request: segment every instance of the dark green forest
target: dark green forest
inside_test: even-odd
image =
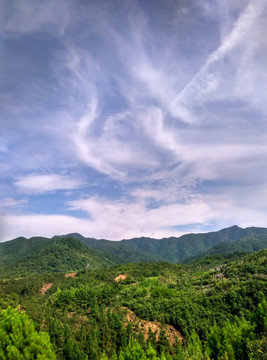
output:
[[[105,247],[105,239],[97,246],[90,247],[76,235],[66,237],[19,239],[0,244],[0,359],[128,359],[214,359],[218,360],[253,359],[267,359],[267,305],[266,300],[267,250],[256,251],[264,246],[265,237],[264,229],[245,234],[237,227],[219,234],[219,240],[204,249],[204,243],[209,243],[216,233],[206,233],[199,252],[192,253],[193,244],[197,241],[194,235],[188,243],[187,256],[181,256],[175,263],[160,259],[164,255],[151,250],[152,242],[143,239],[143,247],[130,247],[128,239],[126,251],[120,242]],[[119,257],[126,257],[120,265],[114,259],[120,246]],[[225,237],[231,231],[233,238]],[[127,255],[132,261],[135,253],[136,260],[129,262]],[[182,249],[181,239],[178,246]]]

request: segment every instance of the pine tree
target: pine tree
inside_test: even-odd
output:
[[[129,343],[124,352],[122,350],[119,356],[119,360],[147,360],[147,358],[144,351],[136,340],[130,339]]]
[[[32,320],[23,312],[19,312],[18,309],[13,309],[10,307],[2,311],[0,315],[0,359],[19,360],[33,359],[44,360],[48,359],[55,360],[56,356],[52,348],[49,336],[46,332],[36,332]]]

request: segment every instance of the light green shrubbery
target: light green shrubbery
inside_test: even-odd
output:
[[[51,360],[55,360],[56,356],[53,350],[48,333],[44,332],[39,333],[35,330],[33,322],[29,318],[26,313],[17,311],[19,310],[9,307],[0,313],[0,359],[15,360],[28,360],[32,359],[45,360],[49,359]]]

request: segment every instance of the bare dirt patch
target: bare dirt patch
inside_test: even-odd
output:
[[[74,273],[67,273],[65,274],[65,278],[70,277],[74,278],[75,276],[76,278],[77,272],[72,272]]]
[[[123,280],[127,278],[127,275],[121,274],[114,279],[116,282],[117,282],[121,280]]]
[[[183,338],[180,332],[177,330],[171,325],[163,325],[161,322],[157,321],[148,321],[141,319],[135,315],[133,311],[127,309],[127,312],[125,318],[124,327],[127,327],[128,323],[132,323],[133,327],[133,330],[137,331],[141,330],[141,331],[144,335],[146,341],[149,335],[149,328],[155,334],[156,338],[157,342],[161,331],[165,331],[165,334],[169,341],[171,346],[173,346],[177,340],[181,342],[182,343],[183,342]]]
[[[42,288],[40,290],[43,295],[50,289],[53,284],[54,283],[47,283],[49,284],[44,283]]]

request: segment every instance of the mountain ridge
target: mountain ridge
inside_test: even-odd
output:
[[[244,229],[234,224],[233,226],[216,231],[204,233],[193,233],[185,234],[179,237],[173,237],[158,239],[146,237],[127,239],[116,241],[101,239],[87,238],[78,233],[73,233],[65,235],[56,235],[51,238],[37,237],[28,238],[20,237],[0,244],[0,266],[9,266],[29,258],[36,255],[40,249],[48,247],[53,247],[53,242],[58,241],[62,241],[61,246],[69,239],[75,239],[85,246],[83,251],[88,252],[84,249],[92,249],[100,264],[123,264],[132,262],[165,261],[176,263],[181,263],[195,260],[201,257],[209,256],[215,254],[221,254],[237,252],[251,252],[260,250],[267,247],[267,228],[253,227],[249,227]],[[82,255],[72,254],[76,259],[78,264],[77,256]],[[66,268],[61,263],[60,268]],[[49,253],[44,255],[49,258]]]
[[[197,256],[211,249],[219,243],[227,243],[227,244],[250,237],[250,242],[255,242],[258,237],[262,235],[262,246],[258,247],[258,250],[267,247],[267,228],[257,227],[248,227],[244,229],[234,224],[233,226],[216,231],[204,233],[193,233],[185,234],[179,237],[171,237],[159,239],[144,237],[128,239],[124,239],[119,241],[105,240],[103,239],[97,240],[93,238],[86,238],[79,234],[69,234],[78,238],[88,246],[105,252],[109,249],[120,251],[123,249],[129,251],[129,247],[142,254],[143,255],[156,256],[158,260],[161,260],[173,262],[183,262],[192,257]],[[232,251],[241,251],[234,247]]]
[[[28,242],[35,242],[34,246],[30,247],[26,247],[28,251],[20,251],[12,258],[10,254],[6,254],[0,258],[0,272],[4,273],[13,274],[38,273],[45,272],[60,272],[77,271],[87,267],[93,268],[105,267],[113,265],[100,251],[88,247],[80,241],[74,238],[68,237],[52,239],[43,238],[47,241],[39,242],[37,241],[41,238],[30,238]],[[12,247],[11,249],[12,253],[14,250]]]

